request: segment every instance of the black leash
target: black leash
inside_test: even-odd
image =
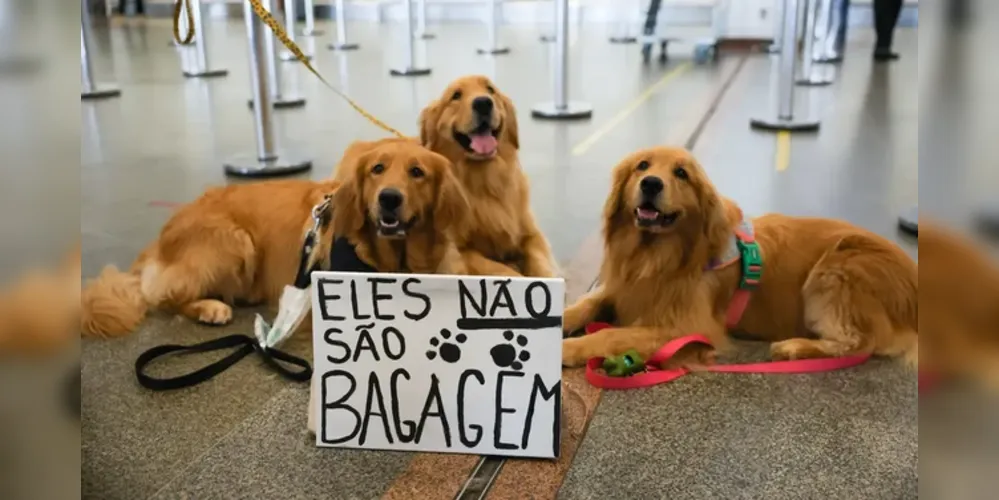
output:
[[[253,337],[240,334],[235,334],[188,346],[171,344],[161,345],[147,350],[138,357],[135,363],[135,371],[139,384],[146,388],[157,391],[163,391],[191,387],[213,378],[253,352],[258,352],[266,365],[284,378],[298,382],[306,382],[311,379],[312,369],[309,361],[273,348],[265,348]],[[233,348],[240,347],[221,360],[187,374],[169,378],[156,378],[145,374],[145,367],[156,359],[171,354],[182,354],[203,353]],[[287,368],[279,362],[284,362],[302,368],[297,370]]]
[[[158,391],[172,390],[194,386],[213,378],[250,354],[257,352],[268,367],[286,379],[298,382],[308,382],[312,375],[312,367],[308,361],[275,348],[262,345],[261,341],[249,335],[235,334],[191,345],[166,344],[154,347],[144,352],[135,361],[135,372],[139,384],[148,389]],[[145,373],[146,367],[156,359],[174,354],[203,353],[238,348],[222,359],[190,373],[170,378],[155,378]],[[312,260],[312,255],[320,234],[320,229],[327,227],[331,219],[330,195],[312,209],[313,226],[304,238],[295,280],[293,286],[301,290],[309,286],[311,282],[311,272],[318,267]],[[299,367],[300,370],[289,369],[281,362]]]

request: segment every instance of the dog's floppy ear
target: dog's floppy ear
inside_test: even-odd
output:
[[[710,255],[715,256],[727,244],[733,233],[733,228],[743,217],[741,209],[731,200],[720,195],[710,182],[706,182],[702,185],[700,197],[700,209],[703,216],[704,224],[703,229],[704,235],[709,244]]]
[[[366,209],[363,198],[363,183],[365,176],[365,159],[367,155],[361,155],[349,163],[341,164],[340,168],[346,170],[342,181],[334,196],[333,202],[333,223],[335,233],[338,237],[357,233],[363,228],[366,218]]]
[[[612,171],[612,179],[610,191],[604,205],[603,215],[605,226],[605,232],[610,231],[613,227],[615,218],[617,218],[623,204],[624,189],[631,174],[630,169],[619,166]]]
[[[454,167],[446,158],[440,157],[439,161],[443,167],[439,178],[438,195],[434,208],[434,226],[443,230],[452,230],[459,233],[470,209],[470,205],[463,188],[453,171]]]
[[[509,97],[502,93],[497,93],[498,98],[502,100],[506,114],[503,127],[504,129],[504,133],[510,141],[514,148],[519,149],[519,132],[515,106]]]
[[[436,100],[423,109],[419,115],[420,133],[420,143],[425,147],[432,150],[438,139],[438,133],[437,129],[440,116],[443,110],[443,105],[441,100]]]

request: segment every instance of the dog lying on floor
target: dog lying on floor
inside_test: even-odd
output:
[[[617,327],[563,341],[563,365],[582,366],[589,358],[615,356],[633,348],[646,359],[671,339],[695,333],[705,334],[716,347],[725,347],[729,330],[753,338],[770,341],[774,359],[797,359],[869,353],[888,356],[903,356],[913,365],[918,364],[917,264],[897,246],[875,234],[841,221],[770,214],[751,220],[751,228],[744,224],[740,208],[719,195],[694,157],[685,150],[661,147],[635,152],[614,168],[612,189],[603,210],[605,253],[600,275],[601,285],[564,312],[564,328],[568,333],[582,328],[605,311],[612,311]],[[736,232],[754,234],[762,256],[762,276],[741,317],[725,320],[742,276]],[[693,368],[713,361],[713,351],[706,351],[680,363]]]
[[[549,244],[538,228],[529,203],[529,186],[518,159],[519,144],[516,111],[511,100],[485,76],[467,76],[453,81],[438,99],[427,106],[420,114],[420,140],[423,145],[449,159],[456,167],[456,174],[465,190],[471,205],[468,222],[456,232],[456,240],[470,274],[512,276],[551,277],[556,274],[555,263]]]
[[[164,226],[158,239],[145,248],[127,274],[109,266],[83,290],[81,327],[84,335],[108,337],[127,334],[137,328],[149,307],[175,312],[202,323],[220,325],[232,320],[232,304],[276,304],[284,287],[295,280],[304,233],[312,226],[311,210],[333,192],[332,231],[324,231],[317,254],[324,257],[319,267],[327,268],[337,254],[356,254],[359,264],[384,272],[400,271],[462,273],[463,265],[448,230],[468,206],[446,159],[414,143],[385,140],[352,149],[341,163],[356,173],[342,184],[338,181],[285,180],[228,186],[209,190],[197,200],[180,208]],[[333,233],[340,239],[334,245]]]

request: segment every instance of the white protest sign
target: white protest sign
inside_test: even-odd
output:
[[[312,384],[317,446],[480,454],[548,458],[558,457],[560,437],[562,312],[564,308],[564,281],[559,279],[313,272],[314,379]]]

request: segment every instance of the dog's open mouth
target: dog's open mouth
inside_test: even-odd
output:
[[[662,212],[650,203],[644,203],[635,210],[636,223],[641,227],[668,227],[677,221],[681,213],[680,211],[668,212]]]
[[[379,216],[376,223],[379,236],[389,238],[402,238],[406,236],[406,230],[411,224],[405,223],[394,213],[383,211]]]
[[[467,134],[459,132],[455,129],[452,130],[453,136],[460,146],[468,152],[481,157],[494,157],[498,148],[498,138],[503,126],[491,130],[489,123],[484,123],[479,126]]]

